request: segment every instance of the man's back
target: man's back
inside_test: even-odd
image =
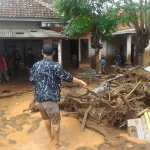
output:
[[[106,64],[106,60],[104,59],[101,60],[101,65],[105,66]]]
[[[20,62],[20,55],[18,51],[17,50],[13,50],[12,53],[12,57],[13,55],[14,62]]]
[[[118,53],[116,55],[116,61],[119,62],[121,61],[121,55],[122,54]]]
[[[59,101],[60,99],[60,90],[61,80],[64,80],[71,83],[73,78],[71,74],[66,72],[61,66],[58,62],[54,62],[48,58],[43,58],[42,60],[34,64],[31,72],[30,81],[35,85],[36,95],[35,94],[37,101],[45,101],[50,99],[55,101]]]
[[[32,68],[33,65],[36,61],[36,57],[34,53],[31,53],[27,55],[27,58],[28,68]]]

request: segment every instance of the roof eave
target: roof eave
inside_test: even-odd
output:
[[[61,19],[53,18],[55,19],[49,18],[20,18],[22,17],[19,18],[15,17],[17,18],[13,17],[15,18],[9,17],[0,17],[0,21],[23,21],[36,22],[50,22],[54,23],[52,22],[57,23],[64,23],[66,22],[59,20]]]
[[[127,29],[116,31],[118,32],[116,32],[112,34],[116,36],[119,35],[125,35],[136,34],[136,30],[133,28],[129,29]]]

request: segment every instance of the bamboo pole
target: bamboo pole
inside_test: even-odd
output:
[[[133,92],[139,85],[141,82],[140,80],[137,84],[129,94],[125,96],[125,99],[127,99]]]

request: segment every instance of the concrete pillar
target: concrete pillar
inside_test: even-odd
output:
[[[62,66],[62,41],[61,38],[58,42],[58,61]]]
[[[127,66],[131,66],[132,65],[131,60],[131,45],[132,35],[128,35],[127,38],[127,44],[126,57],[126,61],[125,65]]]

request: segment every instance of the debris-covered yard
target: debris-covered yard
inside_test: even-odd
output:
[[[80,85],[62,82],[62,96],[59,105],[61,109],[62,118],[60,138],[64,141],[69,143],[68,147],[62,147],[62,149],[69,150],[119,150],[123,149],[142,150],[149,150],[149,143],[129,136],[127,132],[127,120],[132,119],[140,118],[144,113],[149,111],[149,88],[150,74],[141,67],[136,67],[130,70],[122,69],[112,65],[111,69],[107,75],[103,75],[95,76],[95,71],[91,69],[87,69],[69,70],[73,75],[84,80],[88,83],[88,87],[86,90]],[[0,86],[1,93],[0,94],[1,101],[0,112],[2,128],[0,130],[0,149],[10,149],[14,150],[23,149],[33,149],[42,150],[53,149],[48,141],[46,132],[42,121],[38,112],[38,107],[33,98],[33,87],[29,83],[28,78],[23,76],[17,79],[13,79],[10,83],[2,82]],[[43,144],[38,144],[42,137]],[[19,137],[25,137],[22,139]]]
[[[70,112],[72,114],[73,112],[78,114],[82,116],[86,113],[88,118],[95,122],[99,124],[104,124],[108,126],[125,127],[127,119],[133,119],[138,117],[144,113],[146,111],[148,111],[148,108],[150,104],[149,99],[149,88],[148,84],[150,79],[150,73],[142,69],[141,67],[137,67],[132,70],[128,71],[127,70],[121,73],[123,74],[117,74],[112,75],[108,75],[106,80],[102,81],[102,83],[97,89],[93,90],[92,91],[89,87],[85,93],[81,94],[79,94],[75,92],[68,93],[65,99],[64,105],[64,108],[68,111],[67,116]],[[106,77],[101,76],[96,78],[98,83],[98,79],[104,78]],[[91,77],[91,78],[95,78],[96,77]],[[83,122],[85,121],[84,119]]]

